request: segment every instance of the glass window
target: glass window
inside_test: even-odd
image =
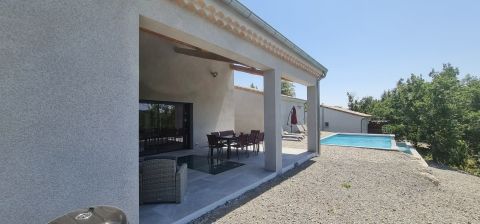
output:
[[[191,113],[189,104],[180,103],[141,101],[139,105],[139,131],[140,155],[150,155],[182,149],[191,148],[189,139],[191,131],[190,126]]]

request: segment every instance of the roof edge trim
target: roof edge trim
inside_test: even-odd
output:
[[[314,59],[308,54],[303,50],[287,38],[270,25],[249,9],[244,5],[237,0],[220,0],[233,9],[238,13],[246,18],[261,28],[265,31],[273,36],[278,40],[296,53],[304,59],[319,69],[323,71],[325,76],[328,71],[328,69],[320,63]]]

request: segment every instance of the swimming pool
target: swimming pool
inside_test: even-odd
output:
[[[399,151],[401,151],[405,153],[412,154],[413,154],[412,152],[412,148],[407,144],[404,142],[401,142],[397,143],[397,144]]]
[[[321,139],[320,143],[323,145],[334,145],[352,147],[358,147],[378,149],[391,150],[398,148],[395,143],[394,136],[392,135],[355,134],[346,134],[342,133],[340,134],[335,134]]]

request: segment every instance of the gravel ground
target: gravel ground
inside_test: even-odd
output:
[[[329,146],[322,146],[322,155],[313,159],[275,179],[262,185],[255,189],[194,221],[194,223],[346,223],[480,223],[480,178],[454,171],[422,167],[419,162],[408,155],[398,152]]]

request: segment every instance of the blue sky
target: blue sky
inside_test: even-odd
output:
[[[480,1],[476,0],[328,0],[300,0],[296,1],[274,0],[241,0],[241,2],[292,41],[329,69],[327,76],[321,83],[321,101],[325,104],[347,106],[346,92],[354,92],[358,97],[369,96],[379,97],[384,90],[393,88],[399,79],[408,77],[411,73],[427,75],[433,69],[440,70],[443,63],[450,63],[459,68],[462,74],[480,75]],[[243,74],[235,74],[235,83],[239,85],[248,85],[253,82],[262,89],[262,78]],[[306,89],[300,85],[297,89],[297,97],[306,99]]]

